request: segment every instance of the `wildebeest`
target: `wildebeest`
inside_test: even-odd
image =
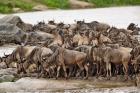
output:
[[[94,52],[91,52],[93,56],[93,59],[98,61],[101,62],[103,61],[106,65],[106,69],[107,77],[109,78],[110,75],[111,77],[111,63],[116,64],[114,65],[121,64],[123,65],[125,74],[128,75],[128,64],[130,61],[130,56],[131,58],[130,51],[126,51],[126,49],[120,48],[121,49],[117,48],[119,49],[115,49],[108,47],[99,47],[95,48],[97,47],[92,47],[92,51]]]
[[[17,62],[17,72],[18,74],[22,72],[26,73],[26,71],[23,66],[23,64],[25,60],[30,54],[35,47],[36,46],[18,46],[13,52],[6,57],[7,58],[6,63],[10,64],[10,63],[14,61],[15,62]]]
[[[85,79],[88,78],[88,68],[86,62],[87,55],[84,53],[72,50],[65,49],[60,47],[58,47],[53,54],[53,55],[48,58],[47,62],[50,64],[54,62],[55,61],[56,66],[57,64],[57,74],[56,78],[60,77],[59,76],[61,66],[62,67],[64,71],[65,78],[69,77],[68,76],[66,70],[66,66],[68,66],[68,67],[72,65],[77,65],[80,69],[79,75],[80,73],[81,75],[82,70],[83,72],[85,68],[86,72],[86,76]]]
[[[42,76],[42,73],[44,73],[43,63],[44,61],[42,60],[44,60],[53,53],[49,48],[43,47],[35,47],[30,54],[26,57],[25,62],[29,64],[34,64],[32,63],[36,64],[37,68],[38,77],[37,75],[38,78],[41,74]],[[41,73],[39,76],[40,71],[41,71]],[[28,68],[27,66],[26,68]]]
[[[88,78],[88,73],[91,77],[96,73],[97,76],[102,75],[106,75],[108,79],[110,76],[117,75],[121,72],[124,72],[125,75],[127,75],[129,69],[132,70],[129,63],[133,64],[136,71],[139,64],[139,61],[138,61],[140,53],[140,48],[138,40],[133,36],[134,32],[137,28],[137,32],[138,30],[137,25],[132,24],[126,29],[111,27],[107,24],[101,23],[97,21],[88,22],[82,21],[77,21],[73,24],[65,24],[62,22],[56,23],[53,21],[49,21],[48,25],[44,21],[37,24],[33,26],[31,30],[28,32],[19,31],[17,28],[17,33],[13,31],[17,37],[13,39],[13,37],[9,39],[14,41],[11,42],[15,42],[14,40],[20,44],[25,43],[28,45],[36,45],[34,46],[19,46],[9,55],[5,55],[5,57],[0,58],[0,61],[4,61],[6,63],[7,67],[11,67],[12,61],[17,63],[18,73],[27,73],[31,72],[38,73],[38,76],[49,75],[46,77],[54,77],[59,78],[57,77],[64,75],[66,79],[69,76],[77,76],[81,73],[87,71],[85,78]],[[3,37],[0,41],[5,41]],[[22,38],[17,38],[21,35]],[[9,35],[11,34],[5,33]],[[131,52],[131,48],[133,48],[132,50]]]

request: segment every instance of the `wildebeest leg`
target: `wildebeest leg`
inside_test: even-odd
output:
[[[17,66],[17,74],[20,74],[21,70],[20,63],[18,63]]]
[[[109,63],[109,68],[110,78],[112,76],[111,69],[111,63]]]
[[[123,62],[124,69],[125,71],[124,72],[126,76],[125,80],[129,79],[128,78],[128,63],[127,62]]]
[[[134,64],[134,74],[136,77],[136,73],[138,72],[138,64]]]
[[[83,79],[88,79],[88,67],[85,63],[84,67],[86,71],[86,77]]]
[[[109,79],[109,64],[111,63],[107,62],[106,63],[106,67],[107,79]]]
[[[41,71],[40,76],[44,77],[42,76],[46,73],[45,72],[43,65],[40,65],[40,66]]]
[[[100,68],[99,67],[99,63],[96,64],[97,68],[97,72],[96,73],[98,78],[99,74],[99,70]]]
[[[23,63],[21,63],[22,67],[23,73],[26,74],[26,71],[24,65],[23,67]]]
[[[57,74],[56,79],[58,79],[60,72],[60,70],[61,66],[58,66],[57,69]]]
[[[64,64],[62,65],[64,72],[66,80],[67,78],[67,74],[65,65]]]
[[[40,66],[38,61],[37,64],[37,78],[41,77],[40,76],[40,73],[39,75],[40,71]]]
[[[75,66],[71,66],[70,68],[69,66],[69,72],[68,76],[69,78],[72,74],[74,67]]]
[[[82,64],[81,65],[81,61],[79,64],[76,64],[79,66],[80,70],[78,74],[76,76],[77,78],[80,74],[81,76],[81,74],[84,70],[84,68]]]

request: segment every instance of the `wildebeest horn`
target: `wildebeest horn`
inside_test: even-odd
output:
[[[85,23],[85,19],[83,19],[84,24]]]
[[[7,57],[8,55],[7,56],[4,52],[4,56]]]

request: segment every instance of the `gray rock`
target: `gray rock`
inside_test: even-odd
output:
[[[15,75],[17,71],[17,69],[15,68],[8,68],[6,69],[1,69],[0,72],[0,76],[7,75]]]
[[[25,12],[20,8],[14,8],[11,10],[15,13],[20,13]]]
[[[48,9],[48,7],[44,5],[37,5],[33,7],[33,10],[36,11],[43,11]]]
[[[0,77],[0,82],[10,82],[14,81],[15,77],[12,75],[2,75],[4,76]]]
[[[0,69],[6,69],[7,67],[5,63],[6,62],[0,62]]]
[[[7,15],[9,16],[6,16],[0,19],[0,24],[7,24],[7,23],[16,25],[18,27],[24,31],[31,30],[32,26],[31,24],[27,24],[23,22],[19,16]]]
[[[77,0],[69,0],[70,6],[71,8],[75,9],[88,8],[92,8],[96,5],[86,2]]]
[[[13,43],[20,44],[26,42],[24,41],[25,39],[27,34],[22,30],[13,24],[5,23],[1,24],[0,25],[0,42],[5,43],[3,44],[8,43]]]
[[[17,25],[19,22],[23,22],[20,17],[11,15],[7,15],[9,16],[6,16],[0,19],[0,23],[3,24],[4,23],[8,23]]]

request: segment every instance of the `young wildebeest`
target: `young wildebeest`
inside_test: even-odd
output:
[[[37,67],[37,71],[38,73],[37,77],[41,76],[44,72],[43,63],[44,61],[42,60],[47,60],[45,59],[53,53],[51,49],[44,47],[37,47],[33,49],[33,50],[28,57],[27,56],[26,63],[32,64],[30,63],[35,63]],[[41,71],[41,73],[39,72]],[[40,73],[40,76],[39,74]]]
[[[110,65],[112,65],[108,62],[114,63],[115,65],[122,64],[124,68],[124,72],[127,77],[126,78],[127,80],[128,76],[128,63],[129,65],[131,54],[130,56],[130,51],[125,48],[121,48],[115,49],[109,48],[111,49],[107,49],[104,57],[104,62],[106,63],[107,73],[107,77],[108,75],[108,70],[110,73],[110,77],[111,75],[111,70]]]
[[[55,50],[55,51],[52,56],[51,56],[46,60],[48,64],[50,64],[54,62],[55,65],[56,63],[57,67],[57,74],[56,78],[60,77],[59,76],[61,66],[62,67],[64,71],[65,78],[67,79],[68,76],[66,71],[66,67],[69,67],[73,65],[78,65],[78,66],[80,69],[79,76],[83,70],[84,71],[85,68],[86,72],[86,77],[83,79],[87,79],[88,77],[88,68],[86,63],[86,59],[87,57],[86,53],[78,52],[79,51],[70,50],[59,47]]]
[[[19,46],[11,53],[13,54],[8,55],[6,59],[6,63],[10,64],[12,62],[17,62],[17,73],[20,74],[21,72],[26,73],[26,68],[25,70],[23,64],[25,60],[30,54],[35,47],[33,46]]]

